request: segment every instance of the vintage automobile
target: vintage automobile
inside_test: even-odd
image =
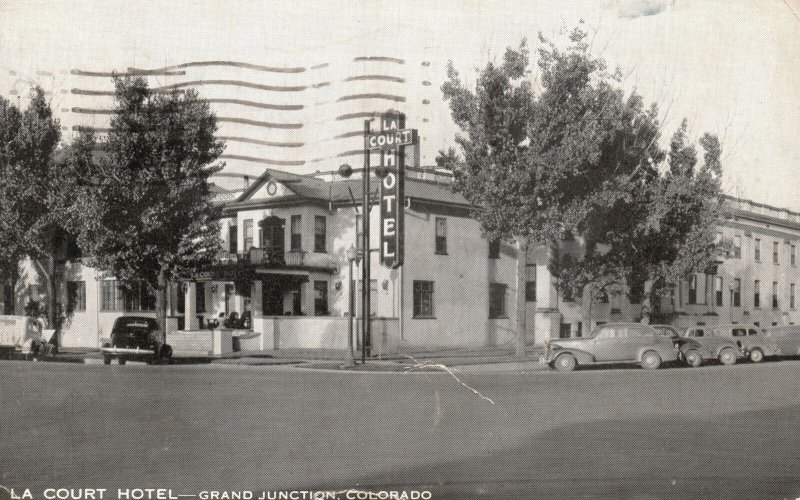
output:
[[[760,328],[754,325],[740,324],[730,324],[726,325],[720,325],[713,328],[714,335],[730,338],[734,341],[743,355],[755,363],[762,362],[765,356],[772,356],[778,354],[776,345],[769,339],[765,336]]]
[[[547,342],[545,355],[540,360],[559,371],[571,371],[579,365],[589,365],[599,363],[621,363],[625,362],[638,363],[645,369],[656,369],[664,362],[675,361],[678,357],[678,352],[671,339],[659,333],[650,326],[638,323],[611,323],[597,326],[588,337],[555,339]]]
[[[52,335],[53,331],[44,329],[42,321],[31,317],[18,315],[0,315],[0,353],[8,357],[15,355],[22,356],[26,359],[37,360],[41,357],[50,357],[53,352],[53,345],[49,343],[46,334]]]
[[[129,360],[143,361],[152,364],[171,361],[172,349],[168,344],[158,342],[158,325],[155,319],[146,317],[130,316],[123,316],[116,319],[113,326],[111,336],[111,342],[103,345],[101,349],[105,365],[111,364],[112,359],[116,358],[119,364],[123,365]]]
[[[784,325],[765,328],[763,334],[765,341],[769,343],[771,349],[763,353],[768,356],[800,356],[800,326],[796,325]],[[753,354],[751,351],[750,356],[752,361]]]
[[[678,329],[670,325],[655,324],[657,325],[650,325],[660,334],[671,339],[675,347],[679,352],[679,359],[690,366],[695,367],[702,364],[703,355],[710,357],[711,355],[698,341],[693,338],[682,336]]]
[[[718,327],[696,326],[698,327],[690,327],[685,330],[683,336],[698,342],[700,347],[695,349],[687,349],[684,353],[684,357],[689,365],[693,367],[701,366],[704,361],[713,359],[718,360],[725,365],[732,365],[736,363],[739,358],[744,356],[739,344],[729,336],[724,334],[724,330],[718,330]]]

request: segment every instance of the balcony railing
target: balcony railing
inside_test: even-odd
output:
[[[291,251],[284,253],[284,248],[252,248],[247,252],[242,253],[222,252],[218,255],[219,262],[224,265],[237,264],[258,264],[282,266],[286,265],[291,266],[302,266],[304,263],[304,256],[305,252],[299,251]]]
[[[319,254],[293,250],[286,252],[281,248],[251,248],[249,252],[241,253],[222,252],[218,258],[221,265],[251,264],[256,265],[262,265],[280,267],[306,267],[330,269],[334,269],[337,267],[334,256],[329,254]]]
[[[284,256],[284,249],[280,247],[268,247],[264,248],[251,248],[248,254],[250,263],[255,264],[259,264],[276,265],[281,266],[286,264]]]

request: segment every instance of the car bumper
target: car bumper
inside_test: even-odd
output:
[[[147,349],[129,348],[108,347],[104,347],[99,350],[105,355],[119,356],[119,355],[142,356],[147,356],[154,355],[155,351]]]

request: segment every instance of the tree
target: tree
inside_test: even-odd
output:
[[[0,98],[0,188],[0,262],[4,263],[6,277],[15,285],[18,262],[27,256],[45,279],[48,301],[46,310],[51,326],[55,325],[57,313],[54,250],[59,227],[52,211],[53,199],[52,195],[55,152],[60,140],[59,123],[53,118],[51,109],[41,88],[32,89],[30,103],[23,112],[12,106],[6,99]]]
[[[697,167],[698,160],[696,148],[687,142],[688,121],[684,120],[672,137],[663,168],[655,175],[631,184],[613,204],[595,208],[584,223],[587,245],[585,255],[571,266],[560,270],[560,277],[566,287],[579,288],[592,284],[594,289],[609,292],[626,288],[631,302],[638,303],[643,300],[645,309],[652,310],[656,299],[673,285],[687,279],[693,273],[712,270],[721,252],[727,249],[729,242],[715,240],[722,209],[721,182],[721,146],[716,136],[704,134],[699,142],[704,151],[702,167]]]
[[[640,251],[638,246],[621,257],[617,252],[632,240],[627,239],[638,223],[646,237],[661,223],[673,227],[672,221],[664,221],[656,208],[667,210],[666,200],[675,200],[667,186],[684,186],[685,196],[695,201],[698,214],[709,207],[715,192],[711,183],[706,191],[698,191],[684,174],[682,184],[666,182],[658,170],[666,156],[658,144],[660,129],[655,104],[645,110],[642,98],[634,92],[626,97],[621,87],[621,72],[609,73],[603,60],[590,55],[585,33],[578,27],[571,34],[568,49],[562,50],[541,36],[538,61],[539,77],[535,82],[529,77],[529,52],[524,39],[517,50],[508,49],[501,64],[490,63],[480,72],[474,91],[466,88],[451,65],[442,91],[449,102],[454,121],[465,134],[455,137],[464,159],[443,151],[437,160],[452,167],[455,177],[454,188],[467,198],[488,239],[516,240],[518,249],[517,274],[517,355],[524,355],[525,342],[524,285],[528,243],[556,248],[565,234],[580,235],[587,255],[565,263],[554,253],[550,268],[558,277],[562,292],[599,283],[604,289],[612,284],[636,286],[656,270],[672,266],[671,254],[647,254],[656,261],[643,268],[630,257]],[[705,230],[677,242],[703,248]],[[674,162],[685,162],[691,152],[677,148]],[[681,252],[677,254],[698,256],[690,265],[697,265],[702,252]],[[618,242],[604,232],[613,230]],[[690,220],[685,228],[696,228]]]
[[[69,171],[79,186],[80,208],[71,210],[68,218],[82,248],[90,254],[90,263],[129,285],[141,281],[154,291],[158,321],[163,336],[166,331],[166,290],[169,281],[186,279],[215,260],[220,246],[218,220],[221,208],[213,205],[208,178],[223,167],[216,162],[224,148],[223,142],[215,138],[216,120],[207,103],[194,91],[159,93],[151,91],[143,77],[115,77],[115,109],[107,139],[99,141],[90,134],[85,134],[66,159]]]

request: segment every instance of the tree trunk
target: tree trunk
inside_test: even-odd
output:
[[[527,261],[528,239],[524,237],[516,236],[517,250],[517,262],[516,277],[517,281],[516,306],[516,315],[515,328],[517,333],[516,352],[516,357],[524,357],[526,352],[526,297],[527,267]]]
[[[3,314],[10,315],[15,314],[15,293],[14,288],[16,284],[16,274],[13,269],[15,267],[11,264],[11,260],[6,261],[0,261],[0,269],[2,269],[2,281],[3,289],[1,293],[3,293]],[[7,297],[5,294],[5,286],[8,286],[11,293]]]
[[[592,313],[594,304],[594,297],[593,288],[591,284],[584,286],[582,298],[583,303],[582,312],[582,335],[585,336],[591,332]]]
[[[45,281],[47,302],[46,312],[46,317],[48,324],[48,328],[57,329],[57,299],[56,294],[57,286],[55,272],[55,260],[52,254],[42,259],[32,259],[39,272],[43,275]],[[56,339],[57,345],[59,339]]]
[[[163,344],[166,343],[166,309],[167,303],[166,299],[167,281],[166,271],[162,268],[159,272],[156,290],[156,309],[157,321],[159,329],[159,337],[158,341]]]
[[[653,285],[652,281],[649,280],[644,283],[644,291],[642,304],[641,317],[640,322],[644,324],[650,324],[650,317],[653,310],[652,303],[653,299],[652,295]]]

